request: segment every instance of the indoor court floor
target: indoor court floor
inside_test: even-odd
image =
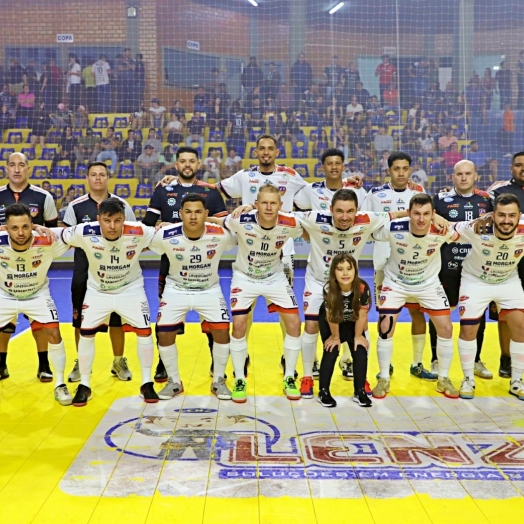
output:
[[[295,522],[302,524],[343,522],[370,523],[499,523],[520,519],[524,510],[524,403],[507,393],[509,382],[496,376],[492,381],[478,380],[475,400],[449,400],[436,393],[434,384],[410,377],[411,349],[408,323],[400,323],[395,338],[391,392],[385,400],[375,400],[369,410],[352,403],[353,383],[342,380],[337,366],[331,390],[339,406],[326,410],[315,400],[288,401],[281,392],[282,376],[278,365],[283,344],[279,326],[259,302],[248,344],[252,363],[248,378],[248,401],[244,405],[218,400],[209,393],[209,349],[197,323],[190,323],[178,341],[180,366],[185,392],[171,400],[147,405],[138,397],[139,371],[134,335],[127,335],[126,354],[135,377],[128,383],[111,377],[111,352],[107,335],[98,335],[92,382],[93,398],[85,408],[62,407],[53,399],[53,384],[40,384],[36,378],[37,358],[28,326],[21,320],[7,359],[11,378],[0,382],[0,520],[1,524],[50,523],[155,523],[171,520],[185,524],[226,522],[273,524]],[[69,290],[71,271],[52,271],[51,286],[62,320],[70,320]],[[497,372],[499,353],[495,323],[488,323],[483,358],[490,371]],[[73,328],[67,323],[61,324],[68,355],[67,374],[75,357]],[[156,270],[145,270],[146,286],[155,319],[156,307]],[[372,347],[368,375],[373,386],[378,368],[374,344],[377,335],[371,326]],[[455,352],[451,376],[456,386],[461,378],[459,359]],[[295,290],[300,298],[303,285],[303,270],[297,271]],[[423,363],[429,365],[430,355],[428,339]],[[228,272],[223,270],[222,285],[227,292]],[[232,368],[228,365],[228,385],[233,386]]]

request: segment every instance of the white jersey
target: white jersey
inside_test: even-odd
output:
[[[64,242],[72,246],[81,248],[85,251],[89,264],[87,288],[101,292],[114,294],[125,291],[125,287],[132,283],[143,285],[143,277],[139,262],[139,255],[144,248],[148,247],[155,233],[154,228],[146,226],[138,222],[131,222],[125,221],[122,236],[114,241],[107,240],[103,236],[98,222],[92,222],[67,228],[62,231],[62,238]]]
[[[149,247],[153,251],[159,254],[166,254],[169,260],[169,272],[166,278],[166,285],[171,284],[175,289],[187,291],[208,289],[218,284],[219,280],[218,271],[220,260],[222,253],[232,248],[236,243],[236,236],[217,224],[205,223],[205,233],[197,240],[191,240],[184,233],[182,223],[160,229],[155,235]]]
[[[109,84],[109,75],[110,67],[109,63],[103,60],[99,60],[93,64],[92,69],[93,74],[94,72],[96,84],[96,86]]]
[[[330,189],[324,179],[323,181],[311,183],[299,191],[295,197],[295,204],[298,209],[303,210],[308,210],[329,211],[334,194],[337,190]],[[342,188],[353,190],[357,196],[359,208],[361,206],[367,194],[366,190],[362,187],[358,189],[347,179],[342,179]]]
[[[332,258],[339,253],[350,253],[357,261],[366,243],[374,232],[390,222],[391,218],[389,213],[357,212],[353,226],[344,231],[338,229],[334,226],[332,214],[328,212],[312,211],[304,213],[295,213],[301,225],[309,234],[311,247],[305,274],[322,283],[326,282],[329,274],[329,270]]]
[[[517,267],[524,252],[524,219],[520,221],[514,236],[510,239],[502,240],[497,238],[491,226],[486,235],[477,235],[468,221],[455,224],[455,230],[460,236],[457,241],[471,244],[472,248],[463,261],[461,271],[487,283],[496,284],[505,282],[517,272]]]
[[[48,281],[47,274],[53,259],[64,254],[70,247],[59,239],[53,241],[50,237],[33,235],[33,241],[30,247],[24,251],[18,251],[12,248],[8,232],[0,232],[0,295],[23,299],[31,297],[44,288],[48,288]],[[61,229],[52,229],[60,236]]]
[[[404,211],[409,209],[409,203],[414,194],[425,193],[424,187],[415,184],[411,190],[408,186],[405,190],[396,190],[392,188],[390,182],[384,185],[376,188],[372,188],[361,205],[361,210],[366,211],[382,212],[399,211]],[[386,242],[377,242],[374,247],[373,254],[373,263],[375,270],[383,270],[390,255],[390,245]]]
[[[265,279],[285,270],[281,260],[283,247],[286,241],[291,238],[299,238],[304,231],[293,214],[279,213],[276,225],[270,229],[264,229],[257,222],[258,211],[254,210],[248,213],[243,214],[235,220],[230,215],[224,219],[224,227],[230,231],[237,233],[238,247],[237,257],[233,265],[233,270],[244,274],[253,279]]]
[[[458,235],[450,225],[447,230],[440,232],[435,226],[431,225],[428,234],[422,237],[412,235],[410,231],[410,218],[401,218],[403,219],[392,220],[389,226],[384,227],[372,235],[378,241],[388,242],[391,249],[391,254],[384,269],[386,278],[400,286],[403,290],[417,291],[439,284],[439,274],[441,267],[441,259],[440,248],[445,242],[455,241]]]

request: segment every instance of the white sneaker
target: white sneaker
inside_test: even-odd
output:
[[[438,365],[438,360],[435,360],[431,362],[431,373],[438,375],[439,366]]]
[[[68,390],[67,386],[65,384],[61,384],[55,388],[54,393],[55,398],[59,403],[60,405],[65,406],[71,405],[73,401],[72,397]]]
[[[480,361],[479,362],[475,362],[474,369],[474,375],[484,379],[488,379],[488,380],[493,378],[493,374],[486,368],[484,363]]]
[[[217,382],[213,382],[211,385],[211,392],[220,400],[231,400],[232,396],[231,392],[227,386],[223,377],[219,377]]]
[[[474,379],[468,377],[464,377],[460,387],[459,393],[459,397],[463,399],[473,399],[475,391],[475,383]]]
[[[130,381],[132,378],[132,374],[128,366],[126,357],[116,357],[113,362],[111,373],[121,381]]]
[[[78,359],[75,359],[75,363],[73,369],[69,375],[68,376],[68,382],[79,382],[81,379],[80,375]]]
[[[522,381],[523,380],[515,380],[510,382],[510,384],[509,393],[515,396],[520,400],[524,400],[524,385]]]
[[[159,399],[164,400],[168,400],[181,393],[184,391],[182,383],[174,383],[172,379],[169,377],[167,382],[165,386],[162,390],[158,392]]]

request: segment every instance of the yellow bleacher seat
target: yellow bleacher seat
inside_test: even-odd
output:
[[[227,150],[226,143],[224,142],[215,142],[213,143],[205,143],[202,158],[204,159],[208,157],[209,155],[209,149],[216,149],[218,148],[222,151],[221,156],[222,160],[226,159],[227,157]]]

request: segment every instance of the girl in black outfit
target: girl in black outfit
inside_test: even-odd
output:
[[[367,325],[368,313],[371,303],[371,295],[369,285],[358,276],[358,268],[355,259],[347,253],[339,253],[332,259],[328,280],[324,287],[324,302],[320,308],[319,317],[320,332],[324,348],[320,369],[318,401],[325,407],[335,407],[337,404],[330,394],[330,384],[340,347],[343,342],[347,342],[350,349],[354,365],[354,395],[353,400],[361,406],[370,407],[372,404],[364,389],[367,371],[367,363],[369,343],[365,337],[364,332]]]

